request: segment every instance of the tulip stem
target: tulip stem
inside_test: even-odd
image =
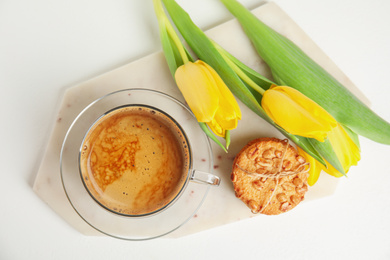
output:
[[[265,90],[258,85],[243,72],[231,59],[227,56],[219,45],[214,43],[214,45],[223,58],[226,62],[234,71],[242,80],[256,91],[262,95],[264,94]]]
[[[182,43],[176,33],[174,29],[170,23],[167,23],[167,31],[170,36],[178,49],[179,52],[184,64],[188,63],[189,61],[187,54],[182,44]]]
[[[181,41],[177,35],[173,27],[165,14],[161,1],[162,0],[153,0],[155,11],[158,19],[161,24],[163,25],[171,39],[176,46],[179,52],[182,59],[183,63],[184,64],[189,62],[189,59]]]

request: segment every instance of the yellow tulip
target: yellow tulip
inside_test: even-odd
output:
[[[283,128],[288,132],[292,134],[316,139],[319,141],[323,142],[328,134],[337,124],[337,122],[329,113],[316,103],[295,89],[285,86],[279,86],[273,85],[270,89],[264,92],[261,104],[268,116],[277,124]]]
[[[348,172],[351,166],[356,165],[360,159],[360,150],[356,144],[352,140],[340,124],[338,124],[332,131],[328,133],[328,137],[336,154],[342,165],[346,174]],[[305,152],[302,149],[298,148],[299,153],[306,158],[306,160],[310,163],[310,167],[308,181],[308,185],[314,185],[318,179],[321,171],[322,170],[331,175],[335,177],[341,177],[344,175],[338,171],[330,164],[326,161],[327,167],[326,167],[317,161]]]
[[[188,62],[178,68],[175,73],[175,79],[177,84],[187,103],[194,114],[198,121],[206,123],[214,133],[224,138],[227,130],[231,130],[237,127],[238,120],[241,120],[241,111],[232,93],[214,69],[199,59],[195,62]]]

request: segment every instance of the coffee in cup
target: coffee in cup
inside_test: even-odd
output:
[[[79,162],[81,177],[88,192],[101,206],[115,213],[130,216],[143,216],[157,212],[165,208],[177,198],[187,182],[191,164],[189,143],[185,134],[178,123],[164,112],[156,108],[143,105],[132,105],[117,108],[110,111],[97,120],[85,135],[81,148]]]

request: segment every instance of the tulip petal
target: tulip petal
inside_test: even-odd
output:
[[[299,154],[303,156],[306,160],[306,161],[310,163],[309,175],[308,180],[307,179],[309,185],[312,186],[316,183],[319,177],[323,167],[322,166],[321,168],[322,164],[318,163],[313,157],[309,155],[300,148],[298,146],[298,150]]]
[[[207,123],[207,124],[213,132],[217,135],[221,137],[225,137],[226,131],[225,133],[225,129],[219,124],[219,122],[214,119],[212,121],[208,122]]]
[[[238,123],[237,115],[236,117],[235,114],[231,115],[230,113],[226,113],[226,110],[223,109],[223,107],[220,107],[215,116],[215,119],[222,128],[226,130],[232,130],[236,128]]]
[[[279,125],[289,132],[293,134],[316,139],[322,142],[324,141],[328,132],[338,124],[333,117],[313,101],[302,94],[298,91],[289,87],[281,86],[277,87],[273,87],[265,92],[262,101],[262,106],[268,115]]]
[[[202,66],[197,65],[196,63],[188,62],[178,68],[175,74],[176,82],[187,103],[199,122],[210,122],[214,117],[219,105],[219,91],[213,77],[209,71]]]
[[[357,164],[360,159],[360,150],[358,146],[353,141],[349,136],[342,126],[338,124],[339,125],[330,132],[329,131],[328,137],[336,154],[340,161],[344,170],[346,174],[350,167]]]
[[[232,117],[238,117],[238,119],[241,119],[241,112],[237,102],[235,98],[229,89],[215,70],[211,68],[208,64],[200,60],[199,60],[195,62],[205,67],[210,73],[214,79],[217,87],[218,87],[220,94],[220,107],[224,107],[224,111],[232,112]]]

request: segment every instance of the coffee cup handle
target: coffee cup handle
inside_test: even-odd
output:
[[[204,184],[208,184],[214,186],[219,186],[221,181],[219,177],[215,175],[205,172],[193,169],[191,175],[190,180],[199,183]]]

